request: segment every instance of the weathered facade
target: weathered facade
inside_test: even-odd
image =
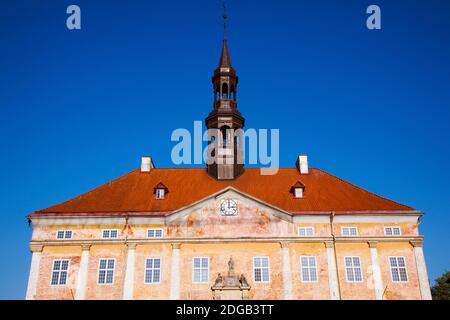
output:
[[[231,65],[225,40],[220,62],[213,76],[214,94],[214,109],[206,119],[207,127],[217,129],[224,135],[218,144],[229,150],[222,155],[232,159],[230,163],[217,161],[205,169],[155,169],[151,157],[143,157],[141,168],[71,200],[29,215],[33,228],[31,243],[32,259],[26,299],[360,299],[431,299],[422,247],[423,239],[418,230],[421,213],[412,208],[375,195],[319,169],[308,168],[307,157],[299,156],[297,168],[280,169],[276,175],[261,175],[259,169],[246,169],[237,162],[240,144],[230,143],[223,128],[242,128],[245,120],[237,110],[236,94],[237,76]]]

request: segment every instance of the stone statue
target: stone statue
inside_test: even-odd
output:
[[[244,274],[239,275],[235,273],[235,264],[231,256],[228,262],[228,274],[223,276],[219,273],[218,273],[213,285],[211,288],[214,300],[227,300],[248,299],[249,295],[250,287]]]
[[[218,275],[215,281],[214,286],[215,287],[222,286],[223,280],[223,278],[219,272]]]
[[[230,259],[228,263],[229,271],[228,269],[228,274],[229,276],[233,276],[235,273],[234,266],[234,262],[231,256]]]
[[[241,285],[241,287],[250,287],[244,275],[245,274],[241,274],[240,279],[239,277],[239,281]]]

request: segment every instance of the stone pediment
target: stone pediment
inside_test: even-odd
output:
[[[292,216],[280,209],[274,207],[237,190],[233,188],[229,187],[222,191],[189,206],[167,217],[168,236],[187,238],[225,238],[248,237],[259,237],[263,236],[272,237],[277,237],[288,234],[293,232],[292,221]],[[222,212],[223,206],[233,208],[230,213]]]
[[[232,187],[226,187],[218,192],[198,201],[180,209],[174,212],[169,216],[165,219],[169,222],[174,221],[190,213],[218,200],[227,199],[237,199],[243,201],[268,212],[274,216],[289,222],[293,221],[292,215],[288,212],[280,208],[274,206],[239,190]]]

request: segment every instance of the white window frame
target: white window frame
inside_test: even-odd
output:
[[[147,257],[144,262],[144,284],[154,285],[159,284],[161,283],[162,273],[162,258],[160,257]],[[158,281],[153,281],[154,279],[154,274],[155,270],[159,270],[159,277]],[[147,271],[153,272],[152,273],[152,280],[151,282],[147,281]],[[147,265],[147,261],[149,260],[153,260],[152,264],[152,268],[148,268]],[[159,260],[159,268],[155,268],[154,266],[154,262],[155,260]]]
[[[253,279],[255,283],[270,283],[271,281],[271,273],[270,260],[269,256],[254,256],[253,259]],[[262,263],[260,267],[256,267],[256,259],[259,259],[257,258],[261,259],[266,258],[267,260],[267,267],[262,267]],[[257,281],[255,273],[256,269],[257,268],[261,269],[261,276],[261,280],[258,280]],[[262,270],[265,268],[267,268],[268,274],[268,279],[266,280],[263,279],[263,272]]]
[[[350,237],[354,236],[358,236],[359,234],[358,228],[355,226],[342,226],[341,229],[341,236]],[[353,229],[355,230],[355,234],[353,235],[350,230],[351,230]],[[345,234],[344,230],[346,230],[347,228],[349,234]]]
[[[294,197],[298,199],[300,199],[304,197],[304,189],[301,187],[298,187],[294,188]]]
[[[304,237],[310,237],[315,236],[315,228],[311,226],[309,227],[298,227],[297,231],[299,236]],[[302,235],[301,233],[301,229],[304,229],[305,233],[305,234]],[[307,230],[311,230],[311,234],[308,234]]]
[[[400,236],[402,235],[401,230],[402,229],[398,226],[385,226],[384,229],[384,235],[389,236]],[[394,229],[398,229],[398,234],[394,234]],[[389,230],[391,230],[391,234],[388,234],[387,230],[391,229]]]
[[[390,270],[391,275],[391,279],[393,283],[408,283],[409,281],[409,277],[408,270],[406,264],[406,257],[404,256],[389,256],[388,258],[388,262]],[[393,272],[393,268],[397,268],[398,270],[399,279],[398,281],[394,280]],[[406,280],[401,280],[400,272],[400,268],[404,269],[405,271],[406,276]],[[399,267],[398,264],[398,258],[402,258],[404,263],[404,267]],[[391,258],[395,259],[396,261],[397,267],[393,267],[391,264]]]
[[[210,261],[209,257],[199,256],[197,256],[192,258],[192,283],[197,284],[205,284],[209,283],[210,269]],[[195,278],[195,270],[198,269],[200,270],[200,277],[199,281],[196,281]],[[202,281],[202,275],[206,268],[207,278],[205,281]],[[199,268],[195,267],[195,259],[200,259],[200,266]],[[202,267],[203,258],[207,260],[207,268]]]
[[[166,193],[164,188],[157,188],[155,192],[155,199],[162,200],[160,199],[165,199],[165,193]]]
[[[118,239],[119,237],[119,230],[117,229],[102,229],[101,232],[101,238],[104,239]],[[116,237],[112,237],[111,234],[114,230],[116,233]],[[105,232],[108,232],[108,236],[106,238],[105,236]]]
[[[54,259],[52,262],[52,268],[50,280],[50,286],[53,287],[62,287],[67,286],[68,280],[69,280],[70,260],[68,259]],[[57,284],[53,284],[53,275],[56,271],[58,274],[58,282]],[[63,284],[60,283],[62,271],[66,273],[65,283]],[[59,270],[55,270],[55,262],[56,262],[59,261],[60,263],[60,268]],[[67,261],[67,268],[68,269],[64,270],[61,269],[63,262],[64,262]]]
[[[58,230],[56,233],[56,240],[65,240],[72,239],[73,233],[73,231],[71,230]],[[63,233],[63,237],[61,238],[59,238],[59,233]]]
[[[344,264],[346,277],[346,281],[349,283],[362,283],[364,279],[362,264],[361,257],[359,256],[345,256],[344,259]],[[348,276],[349,276],[348,270],[346,269],[351,268],[352,270],[354,280],[350,280]],[[358,268],[359,268],[359,273],[361,274],[361,278],[360,280],[356,280],[356,276],[355,270]],[[360,267],[355,267],[354,262],[354,258],[357,258],[359,262],[359,266]],[[351,259],[351,266],[349,267],[346,262],[348,257],[349,258]]]
[[[318,281],[318,269],[317,260],[316,256],[300,256],[299,259],[300,269],[301,281],[305,283],[317,283]],[[303,270],[307,270],[309,278],[310,278],[309,280],[304,280],[304,275]],[[307,266],[302,265],[302,258],[306,258],[307,260]],[[310,258],[314,260],[314,266],[311,266],[310,262]],[[315,279],[316,280],[311,280],[312,271],[313,273],[314,271]]]
[[[98,264],[97,281],[97,285],[106,286],[110,285],[114,285],[115,277],[116,263],[116,259],[114,258],[100,258]],[[101,283],[99,282],[100,278],[100,271],[105,271],[105,283]],[[107,279],[108,271],[110,271],[112,270],[112,282],[110,283],[106,283]],[[106,268],[104,269],[100,269],[101,262],[102,260],[106,260]],[[114,261],[114,265],[113,269],[110,269],[108,267],[110,259]]]
[[[162,238],[163,238],[164,235],[163,228],[150,228],[148,229],[147,230],[147,238],[152,238],[150,239],[157,238],[155,239]],[[161,232],[161,236],[156,236],[156,231],[160,231]],[[153,231],[154,236],[150,236],[150,231]]]

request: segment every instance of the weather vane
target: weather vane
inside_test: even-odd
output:
[[[223,5],[223,11],[224,27],[224,39],[226,39],[227,23],[228,16],[227,13],[226,3],[224,0]]]

